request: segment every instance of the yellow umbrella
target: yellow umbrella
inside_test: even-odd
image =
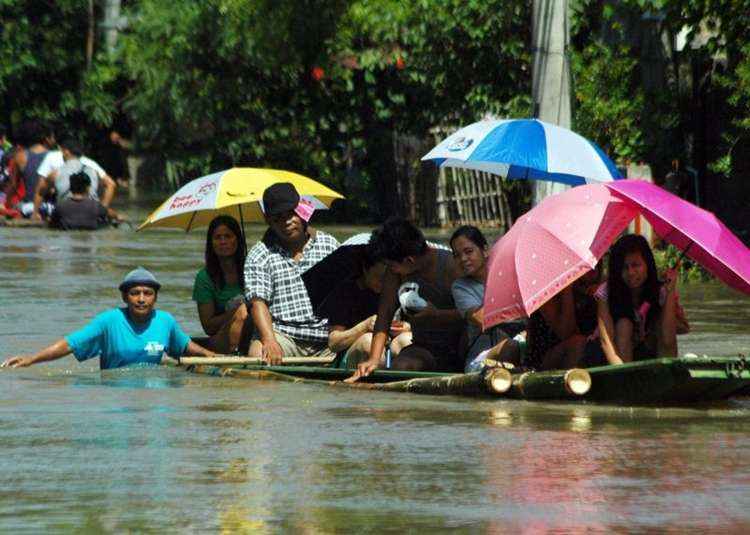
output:
[[[239,221],[263,221],[262,198],[264,190],[272,184],[288,182],[294,185],[301,197],[311,202],[316,209],[327,209],[335,199],[344,199],[342,195],[311,179],[289,171],[259,168],[233,168],[196,179],[183,186],[147,217],[137,230],[152,227],[189,229],[207,226],[214,217],[224,214],[233,216]]]

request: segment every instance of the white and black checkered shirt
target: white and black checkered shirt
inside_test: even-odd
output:
[[[245,294],[248,302],[256,297],[267,302],[275,329],[296,339],[317,342],[326,342],[328,338],[327,320],[315,316],[301,275],[340,246],[336,239],[330,235],[320,231],[312,231],[311,236],[303,250],[302,258],[296,263],[284,248],[272,241],[270,245],[260,241],[252,247],[246,258],[244,271],[245,281]]]

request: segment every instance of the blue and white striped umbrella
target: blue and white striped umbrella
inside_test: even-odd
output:
[[[512,120],[489,120],[477,122],[459,130],[434,147],[422,160],[433,161],[441,167],[454,167],[488,172],[512,179],[527,179],[552,181],[572,185],[596,182],[606,182],[623,178],[612,161],[596,144],[570,130],[534,119],[516,119]]]

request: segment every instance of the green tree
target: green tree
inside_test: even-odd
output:
[[[89,21],[86,3],[75,0],[40,1],[22,0],[5,0],[0,3],[0,78],[0,93],[4,115],[0,120],[12,126],[27,117],[47,120],[65,129],[90,130],[109,125],[112,121],[118,87],[118,69],[104,54],[96,54],[89,66],[86,55]]]
[[[170,159],[180,162],[187,176],[237,164],[265,165],[289,168],[320,178],[347,193],[354,168],[358,171],[356,181],[365,186],[363,207],[378,205],[383,213],[393,210],[393,131],[424,136],[434,125],[473,121],[487,112],[505,115],[528,114],[529,93],[527,2],[470,2],[423,0],[412,3],[378,0],[356,2],[215,0],[204,2],[142,0],[131,9],[132,32],[123,39],[122,58],[132,87],[125,108],[138,126],[138,138],[145,148],[156,149]]]

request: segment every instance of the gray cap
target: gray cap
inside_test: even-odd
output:
[[[143,267],[139,266],[127,274],[119,286],[119,290],[122,292],[126,292],[131,288],[137,286],[148,286],[153,288],[157,291],[162,287],[156,279],[154,275]]]

